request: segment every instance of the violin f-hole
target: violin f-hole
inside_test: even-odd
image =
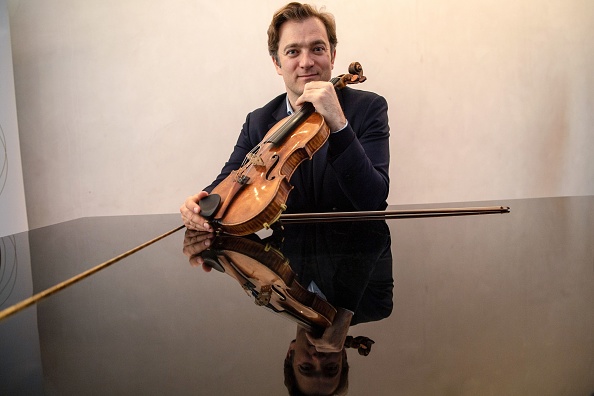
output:
[[[269,169],[267,171],[265,176],[266,180],[267,180],[271,181],[275,179],[275,176],[271,176],[271,172],[275,169],[279,161],[279,157],[278,154],[274,154],[271,158],[271,159],[273,162]]]

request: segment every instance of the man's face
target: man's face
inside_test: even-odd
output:
[[[278,54],[280,64],[273,58],[277,73],[283,77],[290,102],[293,104],[298,97],[303,93],[304,85],[310,81],[330,81],[333,67],[335,51],[331,50],[326,30],[323,23],[317,18],[312,17],[300,22],[288,21],[281,26]]]
[[[340,352],[332,353],[323,353],[317,352],[314,346],[308,342],[303,328],[299,327],[297,333],[296,340],[290,344],[289,351],[293,353],[293,371],[300,390],[307,394],[333,394],[340,382],[340,377],[346,354],[344,350]]]

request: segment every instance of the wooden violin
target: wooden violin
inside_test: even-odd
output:
[[[318,331],[331,325],[336,314],[336,309],[329,303],[316,294],[309,291],[299,284],[287,258],[279,251],[268,244],[263,244],[245,237],[241,237],[226,235],[217,235],[209,249],[200,253],[207,265],[234,278],[249,296],[254,298],[256,304],[299,324],[310,331]]]
[[[297,111],[279,122],[269,130],[262,141],[248,153],[239,169],[233,171],[218,185],[214,188],[210,195],[200,200],[201,215],[209,220],[214,228],[233,235],[245,235],[254,233],[264,228],[268,229],[286,209],[286,202],[292,187],[289,182],[294,171],[304,160],[312,157],[328,139],[329,129],[324,120],[311,103],[307,102]],[[354,61],[348,68],[349,73],[338,76],[331,80],[336,89],[341,89],[347,85],[364,82],[366,78],[359,63]]]

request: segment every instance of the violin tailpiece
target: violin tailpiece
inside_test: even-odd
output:
[[[223,217],[227,209],[232,202],[239,191],[249,182],[250,178],[244,175],[242,175],[237,177],[237,178],[233,184],[222,204],[216,214],[215,218],[219,219]]]

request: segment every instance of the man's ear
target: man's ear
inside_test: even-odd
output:
[[[292,340],[289,346],[289,348],[287,352],[287,359],[290,356],[293,351],[294,353],[295,348],[296,340]]]
[[[280,62],[277,61],[277,57],[273,56],[271,56],[271,58],[275,67],[277,74],[282,75],[282,71],[281,67]]]
[[[334,49],[331,55],[331,60],[332,70],[334,67],[334,63],[336,56],[336,49]]]

